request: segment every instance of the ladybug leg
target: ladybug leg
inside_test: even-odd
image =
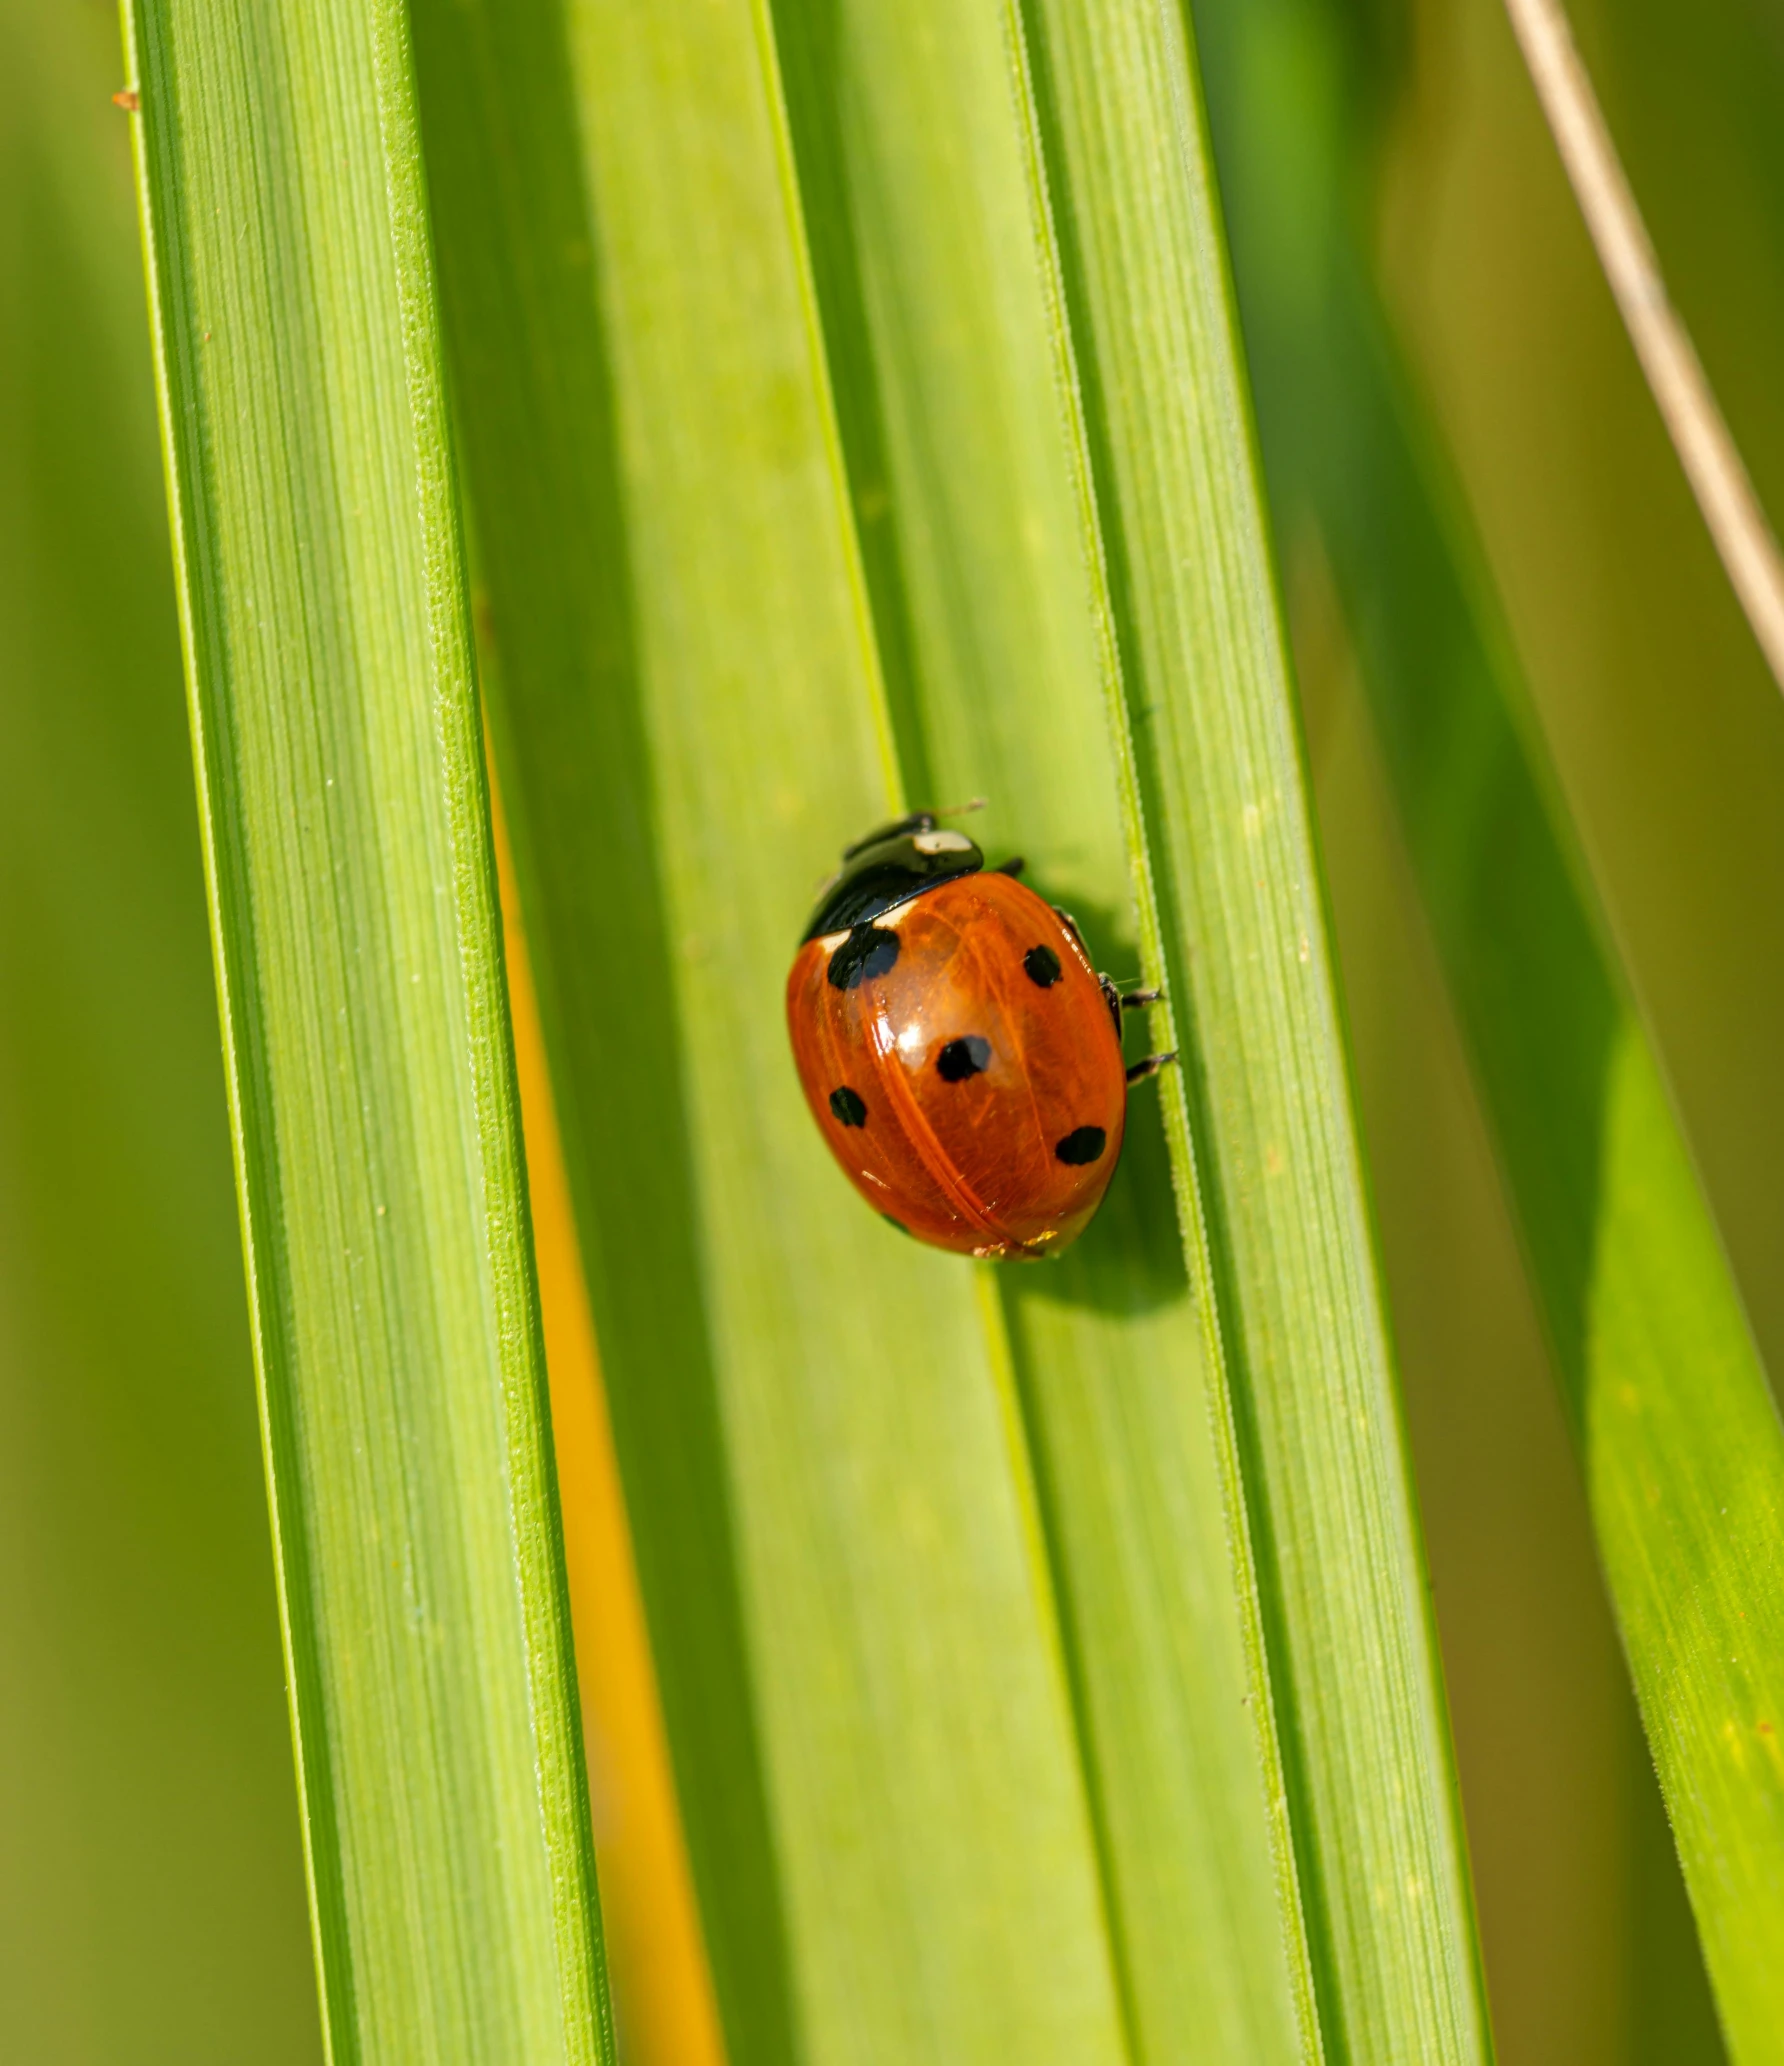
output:
[[[1123,1001],[1113,981],[1105,974],[1099,974],[1098,980],[1105,1003],[1109,1011],[1119,1041],[1122,1031],[1121,1013]]]
[[[1141,989],[1126,994],[1120,997],[1120,1009],[1129,1010],[1148,1006],[1159,1001],[1164,993],[1159,989]]]
[[[1013,878],[1020,878],[1026,867],[1025,857],[1018,855],[1007,860],[992,871]]]
[[[1126,1080],[1130,1085],[1158,1072],[1165,1066],[1178,1060],[1177,1054],[1173,1052],[1150,1055],[1126,1069]]]

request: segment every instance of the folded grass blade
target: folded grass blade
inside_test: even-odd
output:
[[[996,6],[779,0],[776,23],[828,350],[908,790],[923,799],[984,794],[990,806],[974,829],[994,857],[1023,852],[1030,882],[1074,912],[1102,965],[1125,977],[1138,966],[1129,866],[1106,720],[1094,542],[1086,538],[1082,473],[1059,402],[1063,365],[1051,247],[1026,111],[1019,42]],[[1286,2060],[1317,2055],[1318,2040],[1220,1359],[1205,1281],[1193,1292],[1183,1261],[1155,1089],[1136,1091],[1122,1166],[1097,1221],[1075,1248],[1043,1269],[996,1271],[1037,1464],[1135,2049],[1140,2058]]]
[[[131,165],[131,122],[108,98],[121,81],[116,21],[103,10],[0,1],[0,480],[0,1255],[0,1810],[0,2023],[14,2059],[149,2059],[319,2066],[320,2045],[212,979]]]
[[[1490,2052],[1436,1658],[1328,955],[1321,893],[1187,22],[1172,8],[1029,0],[1023,10],[1084,408],[1085,435],[1126,693],[1116,732],[1137,778],[1128,835],[1138,853],[1143,807],[1149,869],[1137,867],[1142,913],[1186,1057],[1173,1143],[1181,1167],[1194,1137],[1207,1225],[1207,1264],[1186,1218],[1191,1267],[1210,1271],[1243,1457],[1307,1925],[1328,2052],[1343,2059],[1476,2060]]]
[[[188,0],[129,0],[125,14],[164,426],[273,1512],[329,2049],[334,2060],[612,2059],[514,1103],[482,758],[435,327],[406,23],[399,0],[219,8]]]
[[[495,679],[495,731],[543,1020],[668,1729],[731,2060],[1115,2062],[1126,2054],[1070,1709],[997,1314],[960,1266],[877,1224],[848,1198],[810,1125],[786,1054],[780,988],[810,895],[840,846],[896,802],[873,652],[789,181],[771,44],[744,1],[458,7],[428,0],[417,12],[430,167]]]
[[[1784,1600],[1777,1578],[1784,1530],[1784,1437],[1716,1232],[1577,844],[1484,571],[1433,443],[1412,402],[1347,224],[1328,199],[1341,188],[1340,135],[1286,88],[1322,65],[1262,67],[1252,36],[1303,37],[1314,50],[1334,31],[1315,11],[1203,3],[1211,46],[1222,52],[1227,177],[1249,232],[1238,250],[1276,498],[1316,516],[1343,596],[1411,860],[1477,1077],[1586,1476],[1599,1547],[1731,2050],[1739,2061],[1775,2060],[1784,2016]],[[1284,163],[1300,166],[1304,185],[1283,182]]]

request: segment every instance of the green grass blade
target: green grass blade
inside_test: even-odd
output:
[[[0,0],[0,432],[0,1289],[0,1957],[1,2049],[20,2061],[178,2061],[180,2066],[318,2066],[320,2042],[193,793],[153,381],[148,357],[129,120],[109,99],[122,80],[115,15]]]
[[[530,1267],[481,752],[439,370],[405,11],[395,0],[216,9],[193,0],[130,0],[125,13],[162,407],[279,1569],[329,2047],[335,2061],[612,2058]]]
[[[1213,1274],[1243,1449],[1304,1898],[1328,2050],[1356,2060],[1480,2059],[1489,2051],[1443,1705],[1329,963],[1322,901],[1187,24],[1172,9],[1125,5],[1091,10],[1036,0],[1026,10],[1138,776],[1148,826],[1162,965],[1188,1064],[1166,1101],[1186,1096],[1203,1177]]]
[[[1049,242],[1009,27],[997,7],[782,0],[777,29],[832,372],[909,793],[931,801],[982,794],[991,805],[973,829],[995,856],[1024,852],[1033,884],[1077,916],[1101,965],[1124,977],[1138,966],[1129,869],[1103,703],[1104,655],[1084,531],[1083,480],[1058,407],[1061,367]],[[1185,1272],[1155,1091],[1136,1093],[1121,1170],[1096,1223],[1070,1253],[1040,1271],[997,1270],[1037,1462],[1136,2053],[1145,2059],[1296,2059],[1319,2049],[1217,1340]]]
[[[835,442],[765,25],[742,0],[462,8],[428,0],[417,15],[424,104],[470,490],[499,679],[496,737],[557,1099],[692,1858],[732,2060],[1113,2062],[1126,2056],[1072,1719],[998,1315],[967,1269],[875,1223],[846,1192],[805,1112],[786,1049],[780,992],[809,899],[839,847],[895,801],[875,660]]]
[[[1330,76],[1332,25],[1310,11],[1206,8],[1228,91],[1227,170],[1246,225],[1241,268],[1278,500],[1314,512],[1344,595],[1407,845],[1479,1084],[1584,1467],[1599,1548],[1732,2053],[1743,2062],[1776,2060],[1784,2017],[1784,1608],[1777,1572],[1784,1527],[1784,1438],[1717,1235],[1581,858],[1483,570],[1425,426],[1415,413],[1344,217],[1331,209],[1343,136],[1284,83]],[[1324,61],[1262,67],[1254,37],[1273,33],[1278,57],[1291,35]],[[1300,187],[1281,181],[1282,137],[1302,140]]]

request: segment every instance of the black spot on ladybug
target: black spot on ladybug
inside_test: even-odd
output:
[[[1054,1151],[1058,1160],[1069,1165],[1087,1165],[1100,1158],[1106,1144],[1105,1129],[1093,1126],[1084,1126],[1078,1128],[1057,1142]]]
[[[852,928],[844,941],[830,956],[827,971],[829,983],[839,989],[851,989],[872,978],[886,974],[897,963],[901,943],[896,932],[868,924],[860,924]]]
[[[910,1230],[905,1225],[890,1214],[881,1214],[882,1219],[889,1225],[909,1238],[915,1238],[910,1236]]]
[[[828,1102],[833,1115],[844,1127],[855,1128],[864,1127],[867,1116],[867,1107],[860,1095],[849,1086],[841,1086],[831,1092]]]
[[[965,1036],[948,1042],[939,1050],[936,1067],[943,1080],[950,1082],[961,1082],[987,1069],[991,1056],[991,1044],[981,1036]]]
[[[1047,988],[1056,982],[1061,974],[1061,964],[1056,954],[1045,945],[1037,945],[1029,950],[1024,957],[1023,967],[1030,980],[1040,987]]]

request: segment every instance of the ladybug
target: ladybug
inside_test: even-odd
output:
[[[824,890],[790,971],[785,999],[795,1063],[813,1115],[847,1177],[885,1219],[926,1243],[979,1257],[1038,1258],[1058,1253],[1085,1228],[1107,1189],[1122,1147],[1128,1085],[1176,1057],[1162,1054],[1124,1067],[1120,1012],[1156,1000],[1155,990],[1122,995],[1092,965],[1074,921],[1019,882],[1020,859],[988,872],[978,846],[925,811],[884,826],[845,851],[842,870]]]

